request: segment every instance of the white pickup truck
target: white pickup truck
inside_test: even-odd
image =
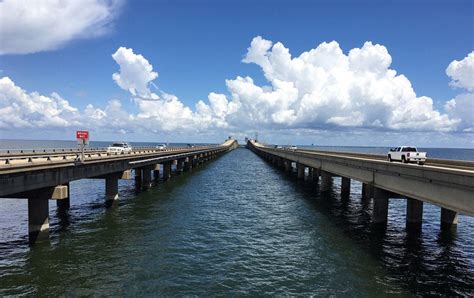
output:
[[[132,150],[132,148],[128,143],[124,142],[117,142],[115,143],[114,143],[107,148],[107,153],[112,154],[121,154],[130,153]]]
[[[388,155],[388,161],[392,162],[393,161],[400,161],[404,163],[415,162],[419,164],[419,165],[423,165],[425,163],[426,159],[426,152],[418,152],[417,148],[412,146],[401,146],[399,147],[393,148],[389,150]]]

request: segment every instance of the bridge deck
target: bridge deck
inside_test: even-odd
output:
[[[434,160],[428,160],[426,164],[422,166],[414,164],[405,164],[397,162],[388,162],[384,156],[378,155],[355,153],[302,150],[294,151],[267,147],[250,141],[249,145],[252,150],[299,163],[305,166],[322,170],[336,176],[351,178],[384,190],[390,191],[399,197],[412,198],[437,205],[467,215],[474,216],[474,163],[466,161]]]
[[[135,150],[126,154],[108,154],[103,150],[95,150],[86,153],[84,161],[79,161],[77,152],[46,153],[42,152],[33,155],[29,154],[25,156],[12,154],[7,157],[0,157],[0,197],[7,197],[14,194],[41,188],[65,184],[74,180],[89,178],[125,171],[131,169],[145,167],[180,159],[184,159],[200,155],[224,152],[230,149],[234,143],[227,141],[221,145],[203,146],[191,148],[173,148],[162,150],[151,148]]]

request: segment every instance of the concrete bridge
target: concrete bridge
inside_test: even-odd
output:
[[[19,198],[28,200],[29,240],[31,244],[49,237],[49,200],[56,200],[59,208],[68,209],[70,205],[69,183],[74,180],[85,179],[103,179],[105,183],[105,200],[107,205],[118,199],[118,179],[130,179],[134,176],[137,190],[147,190],[157,182],[161,172],[162,179],[167,180],[171,178],[172,165],[175,165],[175,171],[186,171],[233,149],[239,146],[235,140],[228,140],[221,145],[195,147],[191,148],[173,148],[165,150],[160,150],[153,148],[141,148],[125,154],[109,154],[103,149],[87,150],[83,161],[78,160],[80,152],[76,150],[47,150],[13,151],[0,154],[0,198]]]
[[[319,186],[321,191],[330,191],[332,184],[332,177],[341,177],[341,189],[342,195],[349,195],[352,178],[363,183],[362,196],[368,199],[373,199],[373,223],[386,223],[390,198],[402,198],[407,200],[406,219],[407,227],[419,229],[421,227],[424,201],[441,207],[441,228],[456,227],[458,220],[458,213],[474,216],[474,162],[430,159],[425,165],[407,164],[386,161],[384,156],[378,155],[307,150],[291,150],[271,148],[250,140],[247,145],[248,148],[265,159],[288,171],[292,170],[293,163],[295,164],[298,178],[303,180],[307,171],[310,179],[318,184],[321,176],[321,181]]]

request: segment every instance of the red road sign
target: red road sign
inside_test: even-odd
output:
[[[89,132],[87,131],[76,131],[76,139],[79,140],[83,140],[81,139],[88,140],[89,138]]]

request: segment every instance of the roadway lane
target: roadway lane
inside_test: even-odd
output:
[[[386,155],[374,154],[361,153],[349,152],[331,151],[313,150],[309,150],[299,149],[294,151],[296,152],[314,154],[329,156],[347,157],[363,159],[370,160],[377,160],[382,161],[389,162]],[[428,157],[424,165],[417,165],[421,167],[434,167],[446,169],[460,169],[465,170],[474,171],[474,162],[470,161],[459,160],[439,159],[430,158]],[[285,149],[277,149],[269,147],[265,148],[276,150],[289,151]],[[396,161],[392,163],[401,163]],[[412,165],[416,165],[415,163],[412,163]]]

